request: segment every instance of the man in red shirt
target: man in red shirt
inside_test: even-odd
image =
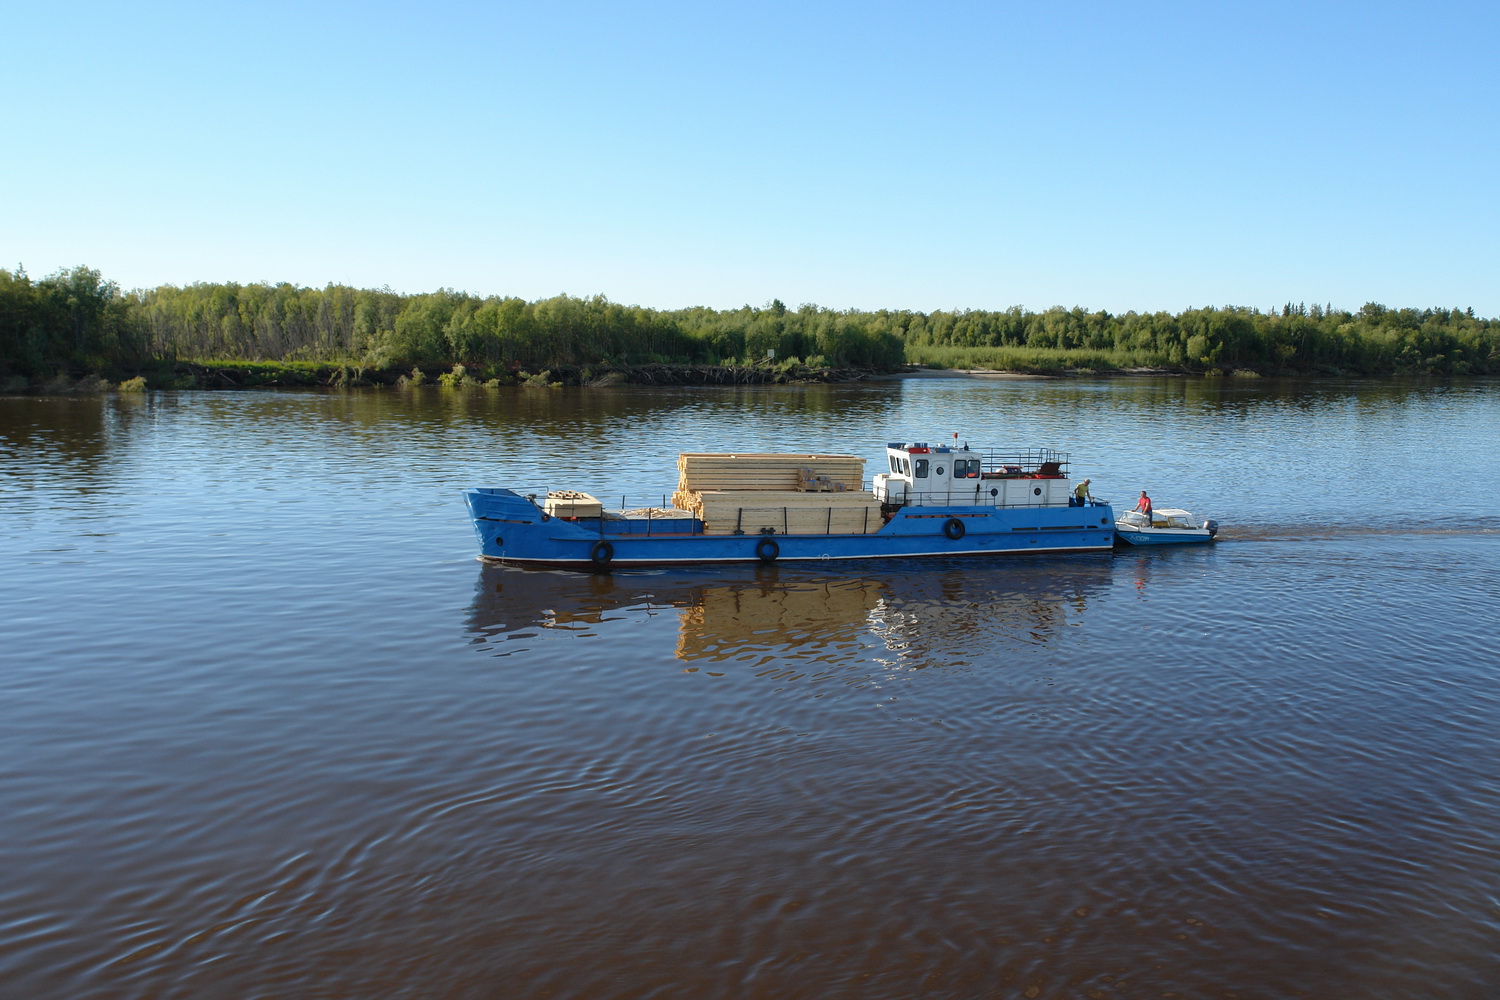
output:
[[[1152,502],[1144,489],[1141,493],[1135,510],[1144,514],[1149,522],[1152,517]]]

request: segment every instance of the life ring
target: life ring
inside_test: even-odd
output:
[[[607,541],[601,540],[594,543],[590,550],[590,560],[597,567],[606,567],[613,560],[614,552],[612,544]]]
[[[966,527],[963,521],[955,517],[947,520],[942,528],[944,533],[950,540],[958,540],[965,536]]]
[[[764,538],[756,544],[755,552],[760,561],[764,563],[772,563],[779,557],[779,545],[774,539]]]

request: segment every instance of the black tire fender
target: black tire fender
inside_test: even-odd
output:
[[[966,527],[963,521],[956,517],[948,519],[944,524],[943,532],[948,538],[955,541],[963,538],[966,532]]]
[[[607,541],[601,540],[594,543],[590,550],[589,559],[597,567],[607,567],[614,557],[614,550],[612,544]]]
[[[755,554],[762,563],[772,563],[779,557],[779,544],[772,538],[762,538],[755,547]]]

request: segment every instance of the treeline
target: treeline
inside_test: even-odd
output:
[[[1317,304],[1289,303],[1271,311],[1239,307],[1189,309],[1179,314],[1127,312],[1123,314],[1054,308],[1038,314],[1015,308],[1001,312],[912,313],[903,339],[911,359],[958,362],[965,356],[983,357],[986,349],[1023,349],[1098,359],[1099,364],[1159,366],[1195,371],[1250,369],[1263,373],[1388,374],[1500,374],[1500,321],[1475,317],[1471,309],[1394,309],[1368,302],[1355,313]]]
[[[413,295],[335,285],[317,289],[285,284],[200,284],[124,292],[94,269],[79,267],[33,281],[23,270],[0,270],[0,376],[49,377],[60,371],[120,374],[151,364],[179,361],[309,361],[381,370],[462,365],[479,374],[493,375],[553,367],[755,363],[768,357],[820,367],[889,369],[911,362],[974,366],[1008,360],[1022,367],[1077,368],[1161,367],[1189,371],[1255,370],[1264,373],[1353,373],[1500,374],[1500,323],[1457,309],[1389,309],[1371,302],[1355,312],[1291,303],[1268,312],[1238,307],[1191,309],[1179,314],[1070,310],[838,311],[807,304],[791,310],[778,300],[760,308],[659,310],[570,295],[535,301],[448,290]]]
[[[33,282],[20,267],[14,273],[0,268],[0,376],[41,377],[72,369],[98,373],[115,372],[133,366],[145,357],[140,336],[141,322],[133,297],[122,295],[116,283],[104,280],[97,271],[80,266]]]

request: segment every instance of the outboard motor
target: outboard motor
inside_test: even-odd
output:
[[[1204,521],[1203,528],[1208,531],[1211,538],[1216,536],[1218,529],[1218,525],[1216,521],[1212,519],[1209,519]]]

